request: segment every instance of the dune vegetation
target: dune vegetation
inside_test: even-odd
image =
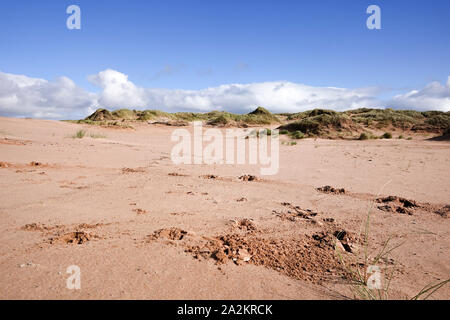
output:
[[[221,127],[248,127],[269,126],[280,129],[281,133],[295,139],[311,137],[351,139],[365,140],[370,139],[392,139],[392,133],[396,132],[398,137],[404,137],[414,135],[426,135],[441,136],[450,130],[450,112],[432,111],[423,112],[410,110],[378,109],[363,108],[341,112],[324,109],[316,109],[295,113],[286,113],[274,114],[262,107],[258,107],[253,111],[246,114],[236,114],[224,111],[213,111],[204,113],[182,112],[170,113],[158,110],[144,110],[144,111],[125,109],[110,111],[106,109],[99,109],[84,119],[71,122],[111,127],[132,128],[133,123],[143,122],[179,126],[184,126],[194,121],[201,121],[206,125]]]

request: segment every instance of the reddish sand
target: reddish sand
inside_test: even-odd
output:
[[[370,247],[375,251],[387,238],[392,237],[392,244],[402,244],[383,262],[396,268],[390,289],[391,298],[413,297],[423,286],[450,278],[450,225],[445,206],[450,204],[450,143],[446,141],[402,140],[341,141],[305,139],[292,146],[280,145],[280,170],[276,176],[261,176],[257,165],[174,165],[170,159],[172,126],[137,124],[134,129],[111,129],[54,121],[0,118],[0,271],[0,299],[306,299],[344,299],[353,297],[347,280],[342,277],[341,266],[334,250],[333,235],[346,231],[339,245],[352,251],[343,254],[348,261],[355,261],[361,254],[360,229],[370,209]],[[66,289],[66,267],[77,264],[81,270],[81,290]],[[81,128],[105,137],[76,139],[71,137]],[[450,299],[450,284],[433,295],[437,299]],[[252,181],[246,177],[239,179],[242,175],[253,175],[260,178]],[[329,185],[336,189],[315,190]],[[401,198],[380,199],[390,195]]]

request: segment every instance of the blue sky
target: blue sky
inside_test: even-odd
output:
[[[364,88],[377,88],[377,98],[383,98],[413,90],[420,90],[434,81],[445,84],[450,73],[450,0],[421,1],[337,0],[302,1],[230,0],[225,1],[189,0],[142,1],[134,0],[45,1],[2,0],[0,4],[0,35],[2,46],[0,53],[0,72],[54,81],[62,76],[68,77],[81,88],[91,93],[100,93],[102,88],[88,80],[88,76],[109,69],[125,74],[132,83],[141,88],[154,88],[196,90],[228,84],[245,84],[280,81],[317,87]],[[67,30],[66,25],[66,9],[71,3],[81,7],[81,30]],[[366,7],[376,3],[381,9],[381,30],[366,29]]]

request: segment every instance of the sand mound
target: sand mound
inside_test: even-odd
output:
[[[243,236],[232,234],[217,237],[202,245],[191,246],[186,249],[187,253],[193,254],[194,258],[201,259],[213,258],[217,264],[221,264],[231,261],[238,265],[248,263],[269,268],[293,278],[314,281],[319,281],[324,279],[337,271],[342,269],[338,261],[334,255],[334,246],[333,237],[328,234],[319,237],[303,235],[288,239],[266,239],[258,237],[248,236]]]
[[[71,232],[63,234],[63,235],[52,238],[49,239],[50,244],[60,243],[71,244],[82,244],[87,242],[91,240],[91,239],[95,237],[91,235],[82,231],[74,231],[76,232]]]

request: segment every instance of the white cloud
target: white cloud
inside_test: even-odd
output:
[[[365,88],[353,89],[329,87],[316,87],[284,81],[243,84],[229,84],[198,90],[143,88],[138,86],[129,80],[127,75],[111,69],[107,69],[87,78],[101,89],[100,93],[91,93],[79,87],[70,78],[62,77],[52,82],[43,79],[31,78],[26,76],[0,73],[0,115],[13,116],[25,116],[45,118],[81,118],[91,113],[96,107],[104,107],[110,109],[125,108],[146,109],[157,109],[169,111],[195,111],[226,110],[231,112],[244,113],[250,111],[260,104],[273,112],[296,112],[316,108],[325,108],[337,110],[344,110],[362,107],[381,107],[386,105],[398,108],[450,111],[450,77],[445,85],[434,82],[421,89],[398,95],[384,102],[377,98],[378,90],[374,88]]]
[[[83,115],[92,111],[96,107],[95,94],[90,93],[81,88],[76,86],[72,80],[66,77],[60,77],[56,81],[52,82],[42,79],[32,78],[22,75],[17,75],[0,72],[0,115],[13,116],[22,116],[42,118],[63,118]]]
[[[207,111],[221,109],[234,112],[246,112],[252,110],[258,105],[264,106],[274,112],[294,112],[319,107],[341,110],[351,108],[376,106],[373,89],[347,89],[327,87],[314,87],[282,81],[245,84],[230,84],[199,90],[161,89],[143,88],[138,87],[128,79],[126,75],[117,71],[109,69],[89,77],[91,82],[100,86],[103,90],[99,98],[100,105],[114,108],[127,107],[165,109],[171,111],[187,110],[200,111]]]
[[[397,95],[393,97],[392,101],[389,102],[389,106],[390,105],[397,108],[409,108],[419,110],[429,110],[450,111],[450,76],[449,76],[445,85],[442,85],[438,82],[433,82],[429,84],[420,90],[413,90],[405,94],[401,95]]]

